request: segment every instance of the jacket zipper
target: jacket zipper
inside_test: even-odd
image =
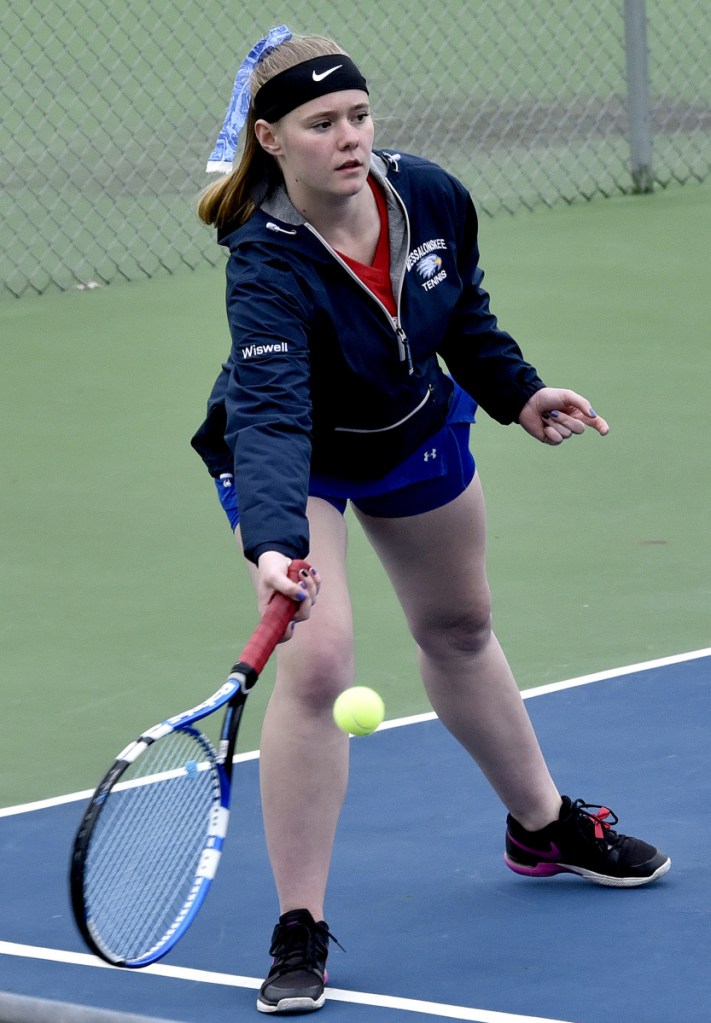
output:
[[[303,225],[311,232],[351,277],[380,308],[383,312],[395,334],[398,346],[398,353],[401,362],[406,362],[409,376],[415,372],[408,338],[402,324],[400,314],[402,292],[406,270],[406,261],[404,261],[400,273],[396,298],[397,313],[394,317],[380,300],[360,279],[348,265],[312,225],[307,222]],[[407,247],[408,251],[410,242],[410,227],[407,211],[396,190],[392,189],[400,206],[405,220]]]

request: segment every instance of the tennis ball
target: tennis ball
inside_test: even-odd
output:
[[[374,731],[383,720],[385,711],[383,700],[373,689],[363,686],[356,686],[347,689],[339,695],[334,704],[333,713],[335,722],[342,731],[355,735],[367,735]]]

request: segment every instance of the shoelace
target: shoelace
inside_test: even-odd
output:
[[[598,841],[603,841],[609,844],[614,844],[621,839],[612,828],[618,823],[619,819],[615,813],[607,807],[595,804],[588,804],[581,800],[576,800],[572,805],[572,811],[576,816],[578,825],[588,826],[592,824],[594,838]],[[592,809],[598,813],[591,813]]]
[[[336,937],[324,926],[318,926],[312,930],[308,925],[296,922],[291,924],[281,925],[277,928],[269,953],[275,959],[272,970],[282,974],[298,969],[323,969],[328,953],[328,938],[345,951]]]

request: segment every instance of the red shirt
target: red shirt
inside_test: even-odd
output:
[[[338,254],[366,286],[383,304],[393,316],[397,313],[397,308],[393,294],[390,276],[390,257],[389,234],[386,201],[381,187],[369,175],[368,183],[375,198],[380,220],[380,233],[372,265],[359,262],[340,252]]]

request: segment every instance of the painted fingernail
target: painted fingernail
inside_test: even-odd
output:
[[[300,590],[295,594],[296,600],[301,601],[307,600],[308,594],[304,590]]]
[[[310,569],[312,576],[316,576],[318,573],[316,568],[313,567]]]
[[[544,420],[548,420],[550,417],[549,413],[548,412],[544,412],[543,414],[542,412],[542,417]]]
[[[597,414],[593,408],[589,408],[588,413],[588,415],[592,418],[596,418]]]
[[[552,419],[553,418],[556,419],[559,417],[559,413],[556,411],[551,411],[550,415]]]
[[[307,569],[300,569],[300,574],[302,578],[308,578],[308,573]]]

